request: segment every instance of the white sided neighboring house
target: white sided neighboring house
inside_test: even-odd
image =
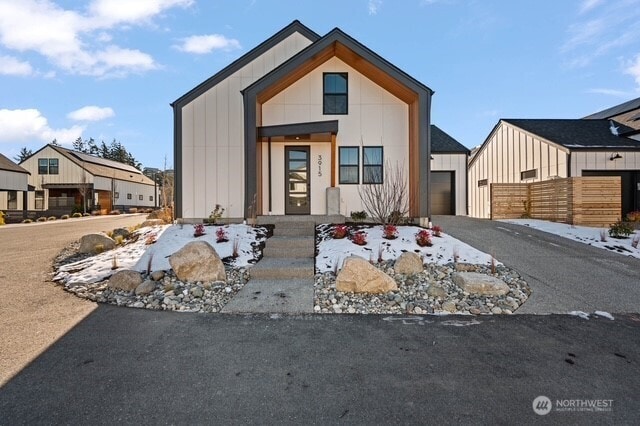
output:
[[[431,125],[431,215],[467,215],[467,166],[470,150],[435,125]]]
[[[129,165],[71,150],[49,143],[19,164],[30,173],[29,184],[34,190],[29,193],[28,210],[41,211],[56,215],[61,214],[70,214],[76,205],[80,210],[88,212],[96,211],[105,214],[113,210],[127,211],[132,208],[151,208],[157,205],[156,184],[136,168]]]
[[[351,211],[363,210],[358,193],[359,185],[378,183],[387,164],[397,165],[403,169],[408,188],[410,209],[409,216],[416,218],[429,218],[430,120],[431,90],[337,28],[322,36],[295,21],[225,68],[172,103],[174,113],[175,217],[196,220],[208,217],[217,203],[226,209],[225,216],[231,219],[242,219],[254,215],[349,215]]]
[[[0,154],[0,210],[5,211],[23,211],[27,209],[23,201],[27,198],[29,171],[16,164],[4,155]]]

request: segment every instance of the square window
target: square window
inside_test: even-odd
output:
[[[144,199],[142,194],[139,195],[139,200],[142,201],[144,200],[142,199]]]
[[[48,166],[49,162],[47,158],[44,159],[40,158],[42,159],[38,159],[38,174],[43,175],[49,174],[48,173]]]
[[[333,115],[348,114],[348,73],[323,73],[323,114],[328,115]]]
[[[57,159],[49,159],[49,165],[48,163],[49,169],[49,174],[53,174],[57,175],[59,172],[59,160]]]
[[[339,147],[339,184],[359,184],[359,147]]]
[[[132,195],[131,193],[127,193],[127,199],[130,200],[132,199]]]
[[[363,147],[363,184],[382,184],[384,175],[383,166],[383,147]]]

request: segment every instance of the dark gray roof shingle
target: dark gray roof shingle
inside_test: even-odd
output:
[[[0,154],[0,170],[22,173],[30,174],[29,172],[20,166],[16,164],[4,155]]]
[[[431,152],[436,154],[441,153],[454,153],[469,154],[469,149],[462,145],[455,139],[435,125],[431,125]]]
[[[506,122],[560,145],[573,150],[604,149],[640,149],[640,142],[623,136],[615,136],[610,129],[611,121],[602,119],[595,120],[573,119],[502,119]],[[620,134],[634,130],[618,123],[614,123]]]
[[[625,113],[634,109],[640,108],[640,96],[639,98],[633,99],[623,103],[589,115],[583,118],[586,119],[606,119]]]

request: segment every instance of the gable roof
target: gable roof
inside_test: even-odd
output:
[[[31,174],[27,170],[18,165],[5,156],[1,154],[0,155],[0,170],[1,170],[20,173]]]
[[[589,115],[583,118],[585,119],[607,119],[630,111],[636,109],[640,109],[640,96],[639,98],[633,99],[623,103],[595,113]]]
[[[470,151],[469,149],[461,144],[455,139],[435,125],[431,124],[431,153],[434,154],[457,153],[469,155]]]
[[[293,22],[230,64],[170,104],[173,107],[180,107],[192,101],[207,91],[263,54],[268,50],[275,46],[296,32],[302,35],[313,42],[321,37],[296,19]]]
[[[585,120],[581,119],[502,119],[506,122],[572,150],[607,149],[615,149],[640,150],[640,142],[625,137],[612,134],[610,121],[602,119]],[[633,130],[623,125],[616,123],[620,134]]]

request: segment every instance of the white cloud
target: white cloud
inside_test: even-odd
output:
[[[100,121],[114,116],[115,114],[112,108],[108,107],[86,106],[71,112],[66,116],[75,121]]]
[[[0,142],[32,142],[34,139],[43,142],[48,143],[55,139],[62,144],[70,144],[76,139],[81,136],[85,128],[84,126],[75,125],[69,128],[54,129],[49,126],[47,118],[42,115],[37,109],[20,109],[14,110],[0,109],[0,128],[2,128],[2,132],[0,132]]]
[[[624,73],[633,77],[639,89],[640,87],[640,54],[637,54],[634,60],[629,61],[625,69],[624,68]]]
[[[582,14],[587,12],[595,8],[602,3],[602,0],[583,0],[580,6],[580,13]]]
[[[33,70],[30,64],[26,62],[21,61],[14,57],[8,56],[0,56],[0,75],[6,75],[27,76],[33,74]]]
[[[179,50],[190,53],[199,54],[206,54],[211,52],[214,50],[222,50],[229,51],[242,48],[239,41],[235,39],[226,38],[225,36],[217,34],[210,35],[205,35],[193,36],[183,39],[181,45],[174,46]]]
[[[377,13],[380,8],[382,4],[382,0],[369,0],[368,3],[368,11],[369,15],[373,15],[377,14]]]
[[[152,18],[173,7],[187,7],[193,4],[193,0],[142,0],[138,1],[118,0],[94,0],[85,11],[67,10],[50,0],[0,0],[0,45],[17,52],[33,51],[45,57],[50,63],[69,73],[102,77],[114,75],[118,76],[159,68],[151,56],[138,50],[112,46],[101,48],[95,43],[110,43],[112,38],[108,31],[124,26],[147,24]]]
[[[602,94],[616,97],[625,98],[629,97],[630,93],[628,92],[614,89],[598,88],[593,88],[595,89],[591,89],[587,90],[587,93]]]

